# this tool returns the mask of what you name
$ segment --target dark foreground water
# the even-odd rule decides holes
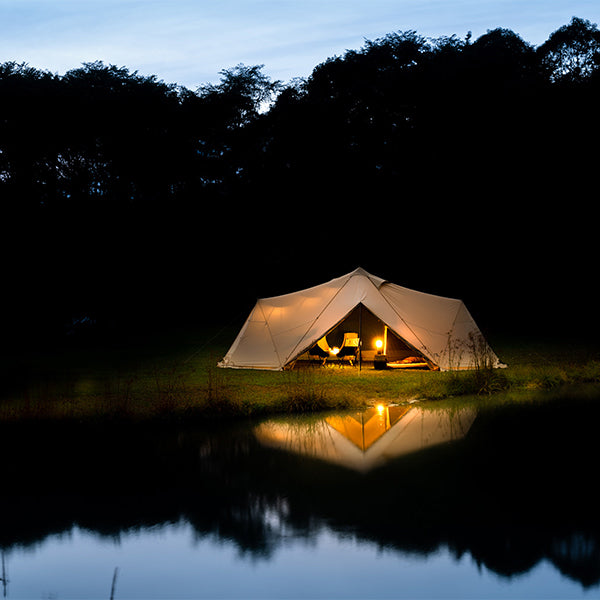
[[[242,598],[600,598],[600,519],[597,493],[600,399],[578,394],[538,405],[481,410],[477,404],[459,409],[440,405],[380,408],[361,413],[275,419],[214,425],[26,425],[1,428],[2,490],[0,505],[0,545],[3,551],[0,596],[11,598]]]

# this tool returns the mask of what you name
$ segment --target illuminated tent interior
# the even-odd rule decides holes
[[[376,353],[385,354],[387,366],[401,366],[405,360],[432,369],[444,370],[476,368],[484,361],[493,367],[503,366],[490,348],[463,302],[459,300],[423,293],[396,285],[358,268],[350,273],[319,285],[293,293],[258,300],[229,350],[218,366],[225,368],[282,370],[293,366],[297,361],[320,355],[325,360],[338,360],[349,349],[356,353],[359,362],[378,359]],[[378,339],[381,349],[375,346]],[[344,344],[344,334],[349,338]]]
[[[353,365],[358,359],[352,355],[350,361],[347,356],[342,359],[338,359],[339,349],[344,347],[345,335],[361,332],[360,336],[363,341],[361,347],[361,360],[365,362],[372,362],[377,353],[385,354],[389,367],[435,368],[434,364],[414,348],[409,345],[391,330],[377,317],[369,310],[360,304],[345,318],[308,350],[297,358],[300,360],[318,360],[322,357],[322,362],[348,362]],[[328,356],[323,356],[323,352],[319,352],[318,347],[323,351],[326,347]]]

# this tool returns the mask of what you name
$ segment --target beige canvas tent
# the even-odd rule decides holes
[[[360,349],[367,356],[372,343],[371,337],[365,333],[367,324],[389,333],[390,346],[395,347],[399,357],[403,355],[421,358],[432,368],[442,370],[475,368],[483,363],[494,367],[503,366],[485,341],[479,329],[462,301],[423,293],[402,287],[370,274],[359,267],[350,273],[317,286],[289,294],[258,300],[228,352],[218,366],[226,368],[242,368],[280,370],[290,366],[325,337],[334,335],[353,319],[351,329],[360,330]],[[361,315],[356,323],[357,310]]]

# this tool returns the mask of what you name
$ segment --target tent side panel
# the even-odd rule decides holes
[[[447,368],[471,369],[486,366],[496,368],[504,366],[490,347],[465,304],[462,302],[453,325],[451,332],[450,346],[454,355]]]
[[[280,360],[281,368],[296,358],[299,353],[298,348],[306,339],[311,337],[316,322],[325,314],[329,312],[340,289],[340,283],[336,280],[333,282],[284,296],[264,300],[264,309],[269,329]]]
[[[448,336],[460,305],[462,301],[419,292],[393,284],[385,284],[380,288],[381,295],[389,305],[394,315],[393,321],[387,323],[397,334],[435,364],[443,368],[443,352],[448,342]]]
[[[339,291],[350,278],[348,275],[314,287],[288,294],[259,300],[234,343],[220,366],[234,368],[281,369],[296,357],[295,350],[319,317],[328,307]]]
[[[239,368],[280,369],[281,365],[270,332],[259,303],[257,303],[229,351],[219,365],[220,367]]]

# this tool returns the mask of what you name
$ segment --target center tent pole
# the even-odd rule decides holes
[[[358,343],[359,367],[359,373],[362,369],[362,303],[359,303],[359,339]]]

